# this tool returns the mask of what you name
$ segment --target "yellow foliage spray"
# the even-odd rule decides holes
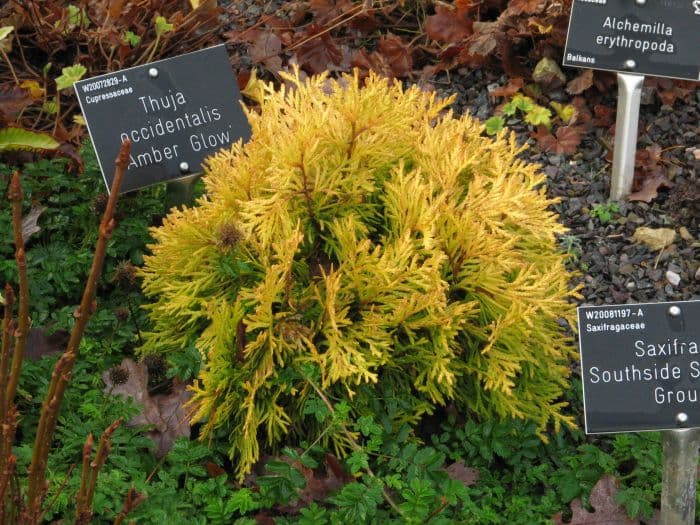
[[[260,104],[260,111],[246,111],[254,133],[247,144],[238,143],[208,159],[205,172],[206,194],[193,209],[174,210],[154,233],[155,243],[142,271],[144,292],[155,300],[148,308],[154,329],[145,336],[144,353],[177,351],[195,345],[204,360],[193,399],[197,419],[205,422],[204,436],[221,427],[229,433],[232,455],[241,478],[259,458],[261,448],[320,435],[340,453],[347,447],[347,435],[324,430],[303,408],[317,387],[333,402],[346,401],[356,416],[369,412],[376,401],[398,405],[391,415],[397,427],[450,402],[470,417],[513,417],[534,420],[543,433],[550,424],[572,423],[561,412],[573,348],[559,321],[573,322],[574,310],[564,254],[557,250],[556,235],[563,232],[543,187],[544,178],[536,166],[522,162],[514,136],[484,137],[482,124],[466,115],[455,119],[447,109],[451,101],[371,75],[366,81],[350,75],[336,81],[322,75],[302,80],[296,72],[280,90],[257,81],[247,90]]]

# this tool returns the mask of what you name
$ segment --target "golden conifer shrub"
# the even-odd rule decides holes
[[[194,208],[172,212],[154,233],[155,243],[142,271],[144,292],[155,300],[148,308],[154,329],[145,337],[144,354],[176,351],[195,345],[204,360],[193,398],[197,419],[205,422],[204,436],[221,427],[229,433],[232,454],[242,477],[259,458],[261,448],[319,436],[341,453],[348,446],[346,434],[321,426],[305,408],[309,399],[320,394],[328,403],[347,402],[356,416],[387,405],[394,424],[413,423],[436,406],[451,402],[471,417],[509,417],[533,419],[541,430],[571,421],[561,412],[573,348],[561,325],[561,319],[573,323],[572,289],[554,236],[563,231],[542,186],[544,178],[537,168],[516,158],[521,148],[512,137],[484,138],[482,125],[468,116],[455,118],[446,109],[450,101],[373,76],[363,81],[350,75],[336,82],[320,75],[303,81],[295,73],[280,90],[259,82],[250,90],[262,105],[259,112],[247,111],[253,132],[251,140],[208,158],[205,172],[206,194]]]

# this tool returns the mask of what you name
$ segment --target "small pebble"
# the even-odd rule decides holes
[[[624,275],[628,275],[633,273],[635,269],[634,265],[630,263],[624,263],[619,269],[619,273],[623,274]]]
[[[679,285],[681,280],[680,275],[670,270],[666,272],[666,278],[669,283],[673,286],[677,286]]]

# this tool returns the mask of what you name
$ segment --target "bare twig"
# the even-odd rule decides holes
[[[6,492],[14,471],[14,458],[11,454],[16,426],[16,411],[6,399],[6,390],[0,386],[0,523],[4,523],[7,514],[6,503]],[[0,385],[6,385],[8,380],[12,334],[14,327],[12,320],[12,312],[14,301],[14,292],[10,286],[6,284],[4,302],[4,312],[2,326],[2,345],[0,349]]]
[[[145,500],[146,498],[144,494],[139,492],[132,486],[129,490],[126,497],[121,511],[114,520],[113,525],[120,525],[129,513],[131,512]]]
[[[56,502],[65,488],[70,479],[70,478],[76,464],[72,464],[68,470],[63,480],[58,488],[55,492],[49,504],[45,506],[39,519],[39,523],[43,523],[43,518],[50,510]]]
[[[14,406],[6,413],[6,420],[0,423],[0,456],[3,460],[0,469],[0,523],[5,523],[5,517],[8,510],[6,505],[8,500],[7,495],[7,490],[15,472],[16,459],[12,452],[12,447],[17,424],[17,412]]]
[[[108,202],[99,227],[99,234],[92,265],[80,305],[75,313],[76,320],[66,350],[56,363],[42,407],[28,476],[26,521],[34,524],[41,512],[41,503],[47,489],[45,479],[48,455],[57,421],[60,407],[76,361],[79,354],[79,345],[82,338],[88,321],[96,307],[95,300],[97,286],[106,254],[107,243],[116,224],[113,218],[120,187],[129,161],[130,142],[126,141],[122,144],[116,163],[115,174]]]
[[[312,35],[308,36],[286,48],[286,52],[292,51],[315,39],[320,37],[330,32],[336,28],[347,24],[351,20],[360,15],[365,14],[374,9],[368,8],[361,3],[346,12],[330,21],[328,26],[321,31]],[[350,16],[343,18],[347,13],[351,13]],[[334,23],[335,20],[339,20],[338,21]]]
[[[2,47],[0,47],[0,53],[8,65],[9,68],[14,80],[16,85],[19,86],[20,83],[13,66],[11,61],[6,53]]]
[[[15,257],[18,269],[19,285],[19,299],[18,324],[15,334],[15,344],[12,362],[6,388],[5,401],[8,408],[13,402],[20,374],[26,340],[28,335],[30,322],[29,313],[29,292],[26,257],[22,229],[22,192],[19,172],[15,171],[12,177],[9,194],[9,199],[12,204],[12,217],[15,247]]]
[[[94,444],[94,439],[91,433],[89,434],[84,444],[82,458],[82,465],[79,490],[76,495],[76,521],[80,519],[82,510],[86,507],[85,500],[90,472],[90,461]]]
[[[4,304],[4,312],[2,326],[2,344],[0,348],[0,385],[7,385],[9,372],[11,346],[12,340],[12,332],[14,332],[14,328],[12,320],[12,312],[14,304],[14,291],[8,283],[5,288]],[[0,424],[4,423],[10,403],[6,400],[6,389],[0,387]],[[0,457],[0,462],[4,461],[2,457]],[[0,463],[0,470],[3,465]]]
[[[99,472],[104,465],[111,448],[111,437],[113,433],[123,422],[123,418],[120,418],[114,422],[103,432],[93,462],[89,461],[92,450],[93,442],[92,435],[88,436],[83,451],[83,469],[82,469],[80,490],[78,494],[75,525],[85,525],[89,524],[92,518],[92,502],[94,495]]]

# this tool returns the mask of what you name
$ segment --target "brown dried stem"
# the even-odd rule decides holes
[[[56,363],[46,396],[42,404],[41,414],[37,430],[28,477],[26,522],[34,523],[41,512],[41,503],[46,491],[45,475],[49,451],[61,404],[76,361],[79,354],[79,345],[82,338],[88,321],[96,308],[95,299],[97,286],[106,254],[107,243],[116,224],[113,218],[120,187],[128,164],[130,147],[130,141],[125,141],[122,145],[116,163],[115,174],[108,202],[99,227],[99,234],[92,265],[80,305],[75,313],[76,320],[66,350]]]
[[[0,386],[0,523],[4,523],[6,515],[6,492],[14,470],[14,463],[11,457],[11,449],[14,438],[15,423],[14,418],[14,410],[10,410],[5,398],[5,389]],[[10,286],[6,284],[4,302],[4,312],[2,326],[2,345],[0,349],[0,385],[7,385],[9,369],[12,333],[15,329],[12,320],[12,312],[14,301],[14,292]]]
[[[6,419],[0,423],[1,434],[0,435],[0,457],[2,461],[0,465],[0,523],[6,523],[8,511],[7,504],[8,500],[7,495],[8,488],[15,472],[16,459],[12,452],[12,448],[15,432],[17,425],[17,412],[14,406],[7,411]],[[11,504],[9,510],[13,510]]]
[[[51,509],[61,495],[70,479],[73,471],[75,467],[75,463],[69,468],[67,473],[57,490],[54,493],[53,497],[47,506],[43,510],[39,520],[39,524],[44,522],[44,517]]]
[[[15,334],[15,346],[5,394],[5,403],[8,408],[13,402],[20,374],[26,340],[28,335],[30,322],[29,313],[29,292],[26,257],[22,229],[22,192],[19,172],[14,171],[10,185],[9,198],[12,204],[12,217],[15,247],[15,257],[18,269],[19,285],[19,300],[18,325]]]
[[[76,521],[80,519],[82,509],[86,508],[85,500],[90,472],[90,463],[94,442],[93,434],[89,434],[85,442],[83,449],[80,485],[76,498]]]
[[[129,490],[126,497],[121,511],[114,520],[113,525],[121,525],[121,524],[129,513],[131,512],[139,505],[145,500],[144,494],[137,492],[133,485]]]
[[[110,440],[113,433],[124,422],[122,417],[111,424],[103,433],[100,440],[94,460],[90,463],[89,459],[92,451],[93,442],[92,435],[89,435],[83,450],[83,467],[81,478],[80,490],[77,497],[77,504],[75,525],[85,525],[89,524],[92,518],[92,502],[94,495],[99,472],[104,465],[111,449],[111,444]]]
[[[4,59],[6,63],[7,63],[14,80],[16,85],[19,86],[20,84],[19,80],[17,76],[11,61],[5,51],[1,46],[0,48],[0,54]]]
[[[12,312],[14,304],[14,291],[8,283],[5,288],[5,294],[3,303],[4,311],[2,326],[2,343],[0,349],[0,385],[7,385],[8,381],[12,335],[14,328],[12,320]],[[9,406],[10,403],[6,400],[6,392],[5,388],[0,388],[0,424],[4,423],[6,419]],[[0,456],[0,470],[2,467],[2,462],[4,458]]]

